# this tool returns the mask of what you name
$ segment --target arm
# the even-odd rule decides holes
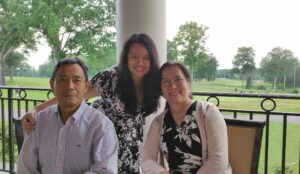
[[[28,111],[23,117],[22,115],[21,124],[22,122],[23,131],[25,134],[29,134],[31,132],[35,129],[35,124],[36,124],[34,116],[35,113],[39,112],[44,109],[48,107],[49,106],[53,105],[57,103],[57,101],[56,97],[54,97],[40,104],[35,106],[33,109]],[[84,96],[85,99],[90,99],[88,98],[94,97],[100,95],[100,93],[90,86],[89,87],[87,92]]]
[[[57,101],[56,97],[53,98],[48,100],[36,106],[33,109],[29,110],[24,116],[23,115],[21,120],[23,131],[26,135],[33,131],[35,128],[36,124],[34,116],[34,114],[46,108],[47,107],[52,105],[56,103]]]
[[[41,174],[41,171],[39,171],[38,160],[38,149],[37,149],[35,132],[32,132],[29,136],[25,138],[21,151],[19,155],[17,166],[17,170],[16,173],[19,174]]]
[[[160,173],[161,174],[168,173],[166,169],[158,163],[158,156],[160,149],[160,140],[161,134],[160,136],[161,125],[160,121],[158,117],[156,117],[152,122],[149,128],[146,140],[145,141],[142,153],[141,162],[141,168],[144,174],[156,174]]]
[[[113,125],[111,121],[107,119],[106,117],[107,121],[99,127],[95,133],[93,143],[93,148],[94,150],[92,151],[95,164],[93,164],[88,172],[85,172],[85,174],[99,173],[104,174],[117,174],[118,168],[118,141],[114,126]]]
[[[207,160],[199,170],[197,173],[198,174],[206,173],[223,174],[230,170],[228,158],[228,149],[227,130],[225,121],[223,117],[218,109],[215,105],[209,104],[209,107],[207,111],[206,110],[206,115],[204,124],[206,130],[207,144],[208,157]]]
[[[102,94],[90,85],[89,86],[88,90],[84,96],[84,99],[89,99],[93,97],[95,97],[100,95]]]

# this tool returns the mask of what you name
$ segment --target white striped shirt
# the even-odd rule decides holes
[[[118,142],[114,127],[111,121],[99,111],[89,106],[83,101],[75,113],[69,118],[65,124],[61,121],[58,111],[57,105],[49,107],[42,111],[36,114],[36,130],[29,134],[29,136],[25,139],[19,158],[17,169],[17,173],[22,174],[33,174],[37,173],[50,174],[75,174],[90,173],[113,174],[117,174],[117,160]]]

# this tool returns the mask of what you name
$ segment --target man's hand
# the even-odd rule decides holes
[[[35,115],[36,111],[34,109],[29,111],[22,117],[21,121],[23,130],[23,132],[26,134],[28,134],[34,130],[36,125],[34,113]]]
[[[163,171],[158,174],[169,174],[169,172],[167,171]]]

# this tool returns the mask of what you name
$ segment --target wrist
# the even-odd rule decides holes
[[[35,108],[32,108],[32,109],[27,112],[29,112],[33,114],[37,113],[37,111],[38,113],[37,108],[33,107]]]

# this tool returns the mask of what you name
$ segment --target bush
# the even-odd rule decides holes
[[[276,87],[278,88],[276,89],[283,90],[284,90],[284,85],[282,83],[278,83]]]
[[[3,126],[2,122],[0,122],[0,143],[2,144],[3,140],[4,141],[5,147],[5,153],[2,148],[3,148],[2,145],[0,147],[0,156],[4,156],[2,155],[5,154],[5,158],[8,162],[9,158],[9,149],[8,151],[9,145],[9,137],[8,126],[8,122],[5,122],[5,131],[4,140],[2,138],[2,134],[3,134],[2,130],[2,126]],[[14,143],[14,162],[17,162],[18,154],[18,150],[17,145],[18,144]],[[12,135],[14,139],[13,138],[13,142],[16,142],[15,136],[16,138],[15,134],[14,125],[13,127],[13,135]]]
[[[289,166],[286,166],[285,169],[285,174],[294,174],[294,173],[293,169]],[[275,169],[275,173],[273,174],[282,174],[281,167],[282,166],[277,166]]]
[[[259,90],[266,90],[266,87],[263,85],[258,85],[257,88]]]
[[[299,90],[297,89],[295,89],[291,91],[293,92],[291,93],[295,94],[299,94]]]

